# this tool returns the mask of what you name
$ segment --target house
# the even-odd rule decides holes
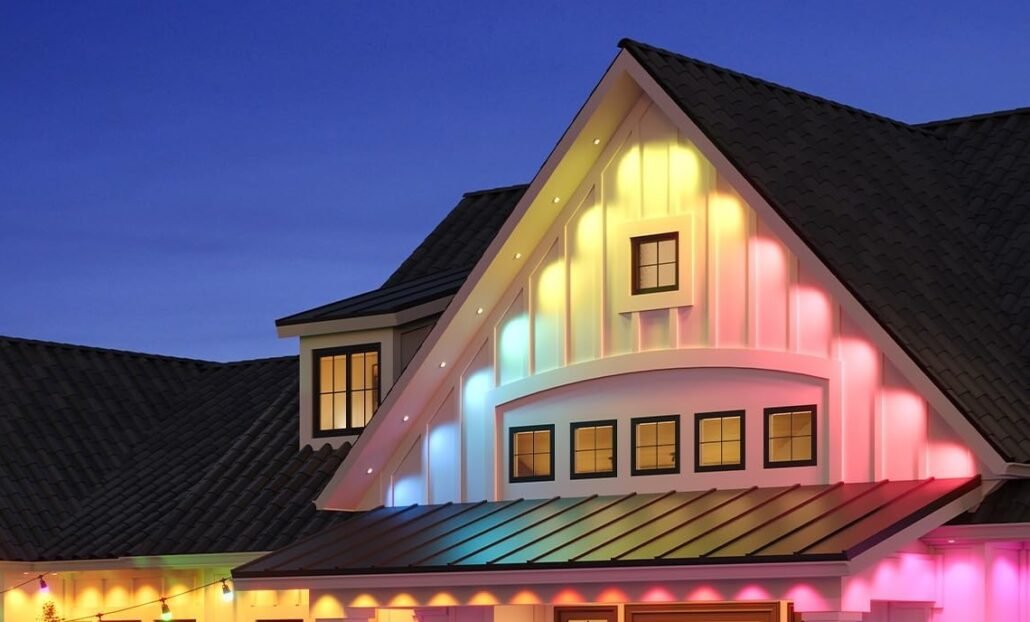
[[[299,357],[221,364],[14,339],[0,339],[0,560],[3,621],[33,621],[47,597],[71,620],[153,620],[167,618],[245,622],[649,622],[847,620],[874,622],[1030,621],[1030,163],[1030,109],[916,125],[904,124],[625,39],[617,56],[531,184],[468,193],[379,289],[277,320],[279,335],[299,341]]]
[[[479,622],[911,621],[1030,620],[1030,234],[1030,110],[1021,110],[915,125],[902,123],[624,39],[619,53],[529,186],[470,194],[380,289],[279,320],[280,336],[299,338],[301,444],[320,439],[354,445],[316,501],[319,509],[355,512],[349,521],[232,570],[238,590],[302,590],[310,606],[306,621]]]

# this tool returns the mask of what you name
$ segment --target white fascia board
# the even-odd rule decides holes
[[[393,313],[390,313],[286,325],[277,327],[277,336],[281,338],[294,337],[314,336],[326,334],[372,330],[399,326],[443,312],[454,296],[447,296],[432,301]]]
[[[944,525],[932,531],[921,538],[926,544],[938,547],[950,545],[960,546],[976,542],[998,541],[1021,542],[1030,542],[1030,523],[1016,523],[981,524],[963,525]]]
[[[315,502],[318,509],[358,509],[371,486],[385,486],[381,477],[384,466],[408,431],[399,421],[404,413],[418,412],[422,406],[457,369],[455,364],[443,369],[438,363],[456,361],[488,315],[477,316],[475,308],[492,308],[504,294],[523,265],[518,261],[496,261],[523,245],[528,249],[536,246],[541,235],[552,223],[543,221],[527,224],[525,216],[531,207],[554,208],[551,197],[558,196],[568,200],[599,154],[592,142],[594,136],[610,136],[639,97],[640,89],[625,73],[627,52],[622,50],[605,73],[528,187],[526,191],[406,369],[382,403],[373,418]],[[602,104],[616,113],[594,116]],[[560,180],[554,175],[564,165]],[[456,321],[456,318],[471,318],[467,321]],[[551,220],[558,215],[555,209]]]
[[[974,453],[993,473],[1003,473],[1007,463],[942,391],[837,277],[745,177],[642,66],[631,57],[625,69],[662,111],[702,153],[757,214],[804,265],[812,270],[817,282],[831,294],[848,314],[933,408],[938,412]]]
[[[840,561],[820,562],[799,562],[781,563],[711,564],[676,566],[640,566],[617,568],[586,568],[471,571],[458,571],[356,575],[312,576],[234,579],[235,586],[241,590],[276,589],[309,589],[314,590],[390,588],[411,589],[423,587],[452,587],[458,585],[494,586],[521,585],[558,585],[604,583],[736,580],[831,577],[843,577],[851,572],[848,562]]]
[[[132,569],[144,569],[165,570],[207,568],[233,568],[250,562],[268,554],[268,552],[244,552],[242,553],[223,553],[125,557],[85,560],[63,560],[28,562],[22,570],[36,572],[75,572]]]

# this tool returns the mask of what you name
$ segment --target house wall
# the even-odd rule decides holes
[[[685,489],[711,481],[723,485],[791,481],[820,482],[967,476],[981,470],[971,452],[792,254],[699,152],[644,96],[627,116],[578,190],[558,207],[559,215],[536,249],[499,259],[525,262],[523,269],[435,395],[428,396],[411,432],[365,505],[498,499],[513,496],[617,492],[661,487]],[[620,465],[620,477],[573,485],[568,479],[567,423],[571,421],[616,418],[620,421],[620,463],[628,468],[629,417],[672,412],[681,414],[682,475],[631,479]],[[819,467],[805,471],[768,473],[758,468],[763,407],[818,404]],[[736,409],[747,409],[748,471],[701,478],[693,474],[693,413]],[[557,425],[557,472],[567,475],[552,484],[506,484],[506,428],[549,420]],[[629,239],[637,234],[680,231],[680,290],[672,293],[631,296],[629,290]]]
[[[1,622],[35,622],[40,619],[43,603],[52,600],[61,619],[70,620],[83,617],[95,622],[97,613],[109,612],[188,591],[229,576],[231,567],[175,567],[176,558],[164,558],[169,567],[161,568],[131,567],[96,570],[59,569],[57,573],[44,576],[49,588],[49,594],[40,593],[38,582],[34,580],[3,595],[0,616]],[[220,583],[166,600],[176,620],[195,620],[199,622],[245,622],[308,619],[308,591],[299,589],[234,592],[234,598],[228,602],[223,599]],[[160,620],[160,603],[103,616],[103,620]],[[13,586],[43,571],[9,570],[0,574],[3,585]],[[152,559],[136,561],[141,566],[155,563]],[[64,568],[73,568],[82,564],[71,563]]]

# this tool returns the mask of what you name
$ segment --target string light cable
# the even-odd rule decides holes
[[[227,583],[228,578],[221,578],[211,582],[171,595],[117,609],[65,620],[64,622],[82,622],[97,621],[102,622],[103,617],[112,615],[151,605],[160,604],[162,609],[161,620],[172,620],[171,610],[167,602],[175,598],[221,584],[222,596],[224,600],[231,600],[233,592]],[[22,585],[30,581],[25,581]],[[14,589],[19,586],[9,588]]]
[[[56,574],[52,572],[46,572],[41,574],[35,575],[13,586],[0,590],[0,595],[10,592],[35,581],[39,581],[39,589],[41,593],[49,593],[49,588],[44,578],[46,576],[50,574]]]

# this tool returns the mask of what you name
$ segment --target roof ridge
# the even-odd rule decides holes
[[[507,192],[527,188],[529,184],[527,183],[523,183],[519,184],[516,184],[465,192],[462,196],[466,198],[480,195]]]
[[[105,353],[173,362],[190,363],[214,366],[224,365],[225,363],[210,360],[150,353],[137,351],[61,342],[19,337],[4,335],[0,335],[0,342],[7,342],[24,344],[58,349],[84,351],[100,353]]]
[[[913,124],[913,126],[922,128],[933,127],[944,125],[986,120],[1003,117],[1021,115],[1025,114],[1030,116],[1030,106],[1015,108],[955,117],[938,120],[934,120]]]
[[[221,365],[228,366],[237,366],[246,365],[289,361],[298,359],[299,355],[293,354],[295,355],[283,355],[236,360],[223,362]]]
[[[936,134],[917,125],[907,123],[879,114],[774,82],[694,58],[662,48],[628,38],[622,38],[617,46],[626,50],[634,47],[651,51],[688,62],[719,72],[746,80],[818,103],[861,115],[875,121],[881,122],[923,135],[937,138]]]

